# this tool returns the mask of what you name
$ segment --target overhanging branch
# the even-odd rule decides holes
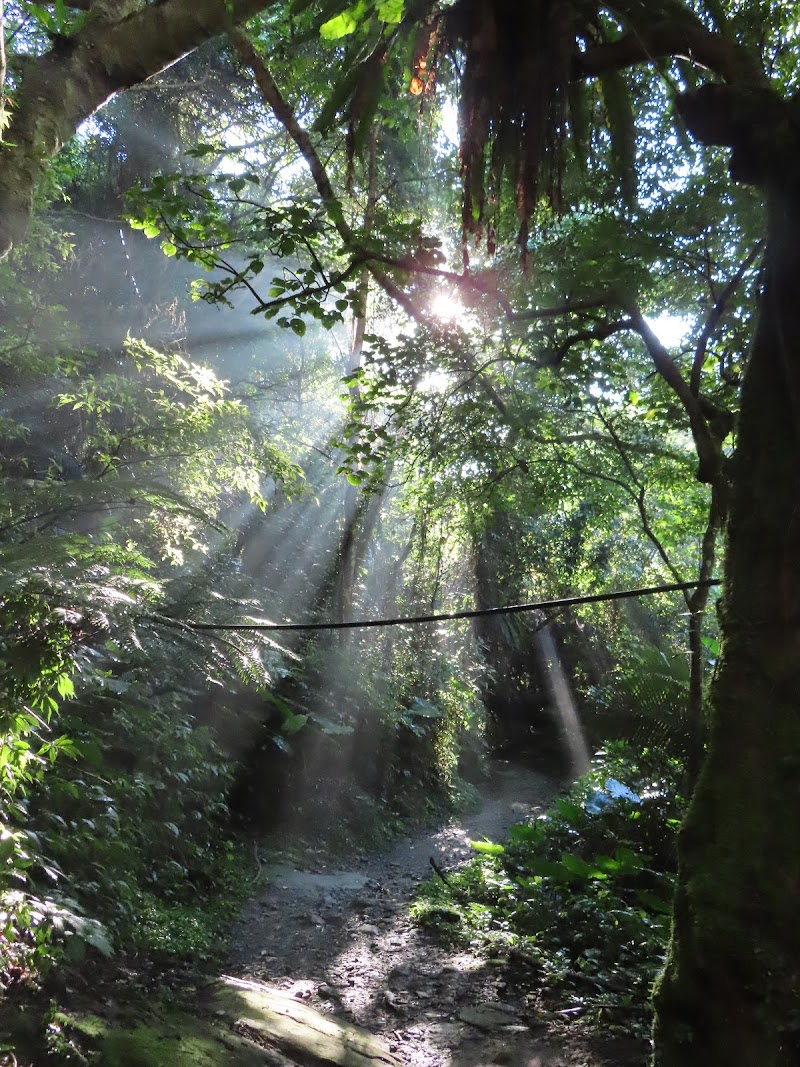
[[[768,86],[768,81],[760,64],[750,51],[731,39],[708,29],[699,20],[687,14],[686,20],[672,18],[627,33],[615,41],[591,47],[576,56],[573,67],[573,76],[577,79],[596,76],[608,71],[623,69],[668,57],[685,57],[730,82],[745,86]]]
[[[711,434],[708,424],[703,414],[701,404],[661,343],[637,306],[631,303],[627,308],[632,327],[641,337],[657,372],[675,394],[686,412],[698,459],[698,481],[714,484],[718,482],[721,470],[721,447]]]
[[[629,328],[639,333],[658,372],[674,392],[686,410],[699,461],[698,477],[700,481],[716,483],[720,477],[721,451],[708,426],[699,401],[644,318],[638,307],[617,291],[608,290],[583,300],[569,301],[556,307],[506,313],[510,322],[529,322],[602,307],[622,308],[629,318],[597,327],[592,332],[570,339],[570,344],[586,339],[598,339]],[[283,98],[267,66],[244,31],[234,28],[230,35],[239,55],[252,72],[268,105],[289,134],[306,161],[326,212],[348,250],[362,257],[367,268],[380,286],[412,319],[430,329],[435,328],[429,317],[417,307],[413,298],[379,268],[368,249],[360,247],[357,236],[345,218],[341,203],[335,194],[325,167],[308,133],[297,120],[290,106]],[[506,404],[489,382],[481,376],[481,383],[491,403],[501,414],[506,415]]]
[[[57,39],[51,49],[39,57],[19,56],[22,75],[11,123],[0,146],[0,260],[25,236],[32,209],[35,189],[47,163],[75,134],[79,126],[117,92],[146,81],[239,20],[246,20],[277,0],[161,0],[115,22],[93,17],[70,37]]]
[[[764,245],[764,241],[758,241],[726,285],[717,299],[707,318],[702,330],[696,347],[690,380],[690,389],[695,396],[699,396],[702,370],[705,360],[709,342],[726,312],[730,301],[744,277],[746,273],[762,250]]]

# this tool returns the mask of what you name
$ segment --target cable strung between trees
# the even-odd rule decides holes
[[[556,599],[545,601],[480,609],[472,609],[449,613],[421,615],[417,616],[337,622],[285,623],[245,623],[237,624],[205,623],[174,619],[164,616],[148,616],[153,620],[164,624],[185,626],[193,630],[250,631],[315,631],[412,625],[499,615],[504,615],[551,609],[582,604],[602,602],[683,590],[716,586],[720,584],[720,579],[707,579],[701,581],[678,583],[628,590]]]

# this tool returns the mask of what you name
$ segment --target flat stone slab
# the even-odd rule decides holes
[[[379,1039],[354,1025],[322,1013],[282,991],[261,983],[224,976],[214,987],[213,1000],[217,1015],[224,1014],[237,1033],[248,1036],[251,1040],[276,1049],[290,1057],[296,1057],[310,1067],[403,1067],[403,1063]]]
[[[276,864],[266,870],[273,888],[284,890],[297,890],[304,892],[315,890],[321,893],[343,890],[351,891],[363,889],[370,877],[366,874],[351,870],[327,872],[328,873],[301,871],[284,864]]]
[[[488,1004],[484,1005],[465,1006],[459,1009],[456,1017],[461,1021],[484,1030],[491,1031],[496,1030],[516,1022],[515,1012],[504,1005],[497,1005]]]

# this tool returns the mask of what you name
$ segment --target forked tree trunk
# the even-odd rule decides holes
[[[673,934],[667,965],[655,992],[655,1067],[786,1067],[800,1063],[800,651],[800,197],[773,195],[760,317],[744,381],[727,540],[725,587],[721,616],[723,647],[710,693],[708,750],[680,838],[680,868]]]

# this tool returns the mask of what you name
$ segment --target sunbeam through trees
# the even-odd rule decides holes
[[[474,1062],[644,1064],[654,1067],[788,1067],[798,1062],[800,828],[792,816],[800,780],[800,618],[798,294],[800,258],[797,4],[693,0],[357,0],[58,0],[0,0],[0,1063],[248,1062],[258,1046],[279,1063],[341,1063],[344,1022],[406,1067],[466,1067]],[[362,910],[359,927],[310,908],[309,973],[260,977],[316,981],[292,1026],[326,1032],[330,1055],[278,1039],[276,1024],[214,1023],[253,992],[254,959],[292,960],[287,903],[264,897],[285,926],[247,954],[230,948],[236,911],[288,864],[343,865],[342,908],[392,891],[389,839],[469,810],[487,812],[498,780],[555,802],[547,814],[520,795],[519,823],[486,822],[506,838],[430,859],[431,884],[394,902],[419,934]],[[370,997],[350,999],[313,967],[350,958],[342,941],[378,929]],[[173,990],[185,1019],[204,1018],[203,1042],[164,1060],[164,1035],[136,1036],[143,1015],[164,1010]],[[414,1000],[391,984],[393,938],[436,986]],[[445,971],[459,952],[473,980],[446,993],[416,937]],[[205,1000],[207,982],[246,956],[251,969]],[[491,1025],[462,1000],[476,991],[503,1004]],[[349,868],[370,847],[373,877],[356,886]],[[407,625],[352,627],[361,620],[407,620]],[[546,602],[546,610],[493,611]]]

